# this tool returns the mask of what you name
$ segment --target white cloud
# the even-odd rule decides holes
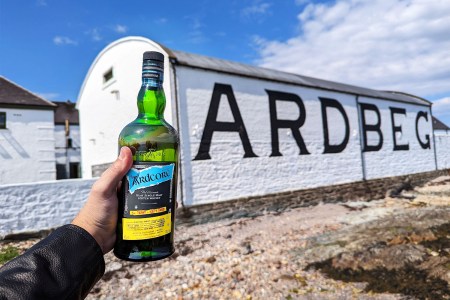
[[[86,34],[90,36],[93,41],[99,41],[103,39],[103,38],[100,34],[100,30],[98,28],[94,28],[92,29],[91,29],[87,31],[86,30]]]
[[[209,39],[207,38],[206,38],[202,29],[204,25],[198,17],[188,15],[190,16],[188,16],[183,17],[189,21],[189,25],[190,31],[187,36],[187,41],[193,44],[200,44],[205,42]]]
[[[69,38],[70,37],[60,36],[55,36],[53,39],[53,43],[58,46],[65,45],[78,45],[78,42]]]
[[[206,38],[201,30],[193,30],[189,32],[187,37],[187,41],[193,44],[200,44],[207,41],[208,39]]]
[[[450,92],[450,33],[450,1],[400,0],[375,0],[371,1],[355,0],[339,0],[326,4],[308,4],[298,15],[299,33],[286,41],[273,41],[257,38],[253,41],[258,48],[260,59],[256,62],[262,66],[325,79],[379,89],[403,91],[424,97]]]
[[[261,2],[258,0],[253,3],[253,5],[245,7],[241,10],[241,16],[247,18],[249,18],[261,16],[266,14],[269,13],[269,9],[271,6],[271,4],[267,2]]]
[[[126,33],[128,30],[127,26],[118,24],[114,26],[114,31],[118,33]]]
[[[450,97],[444,97],[446,98],[439,99],[435,101],[433,101],[432,109],[433,115],[435,115],[438,117],[449,117],[450,119]]]
[[[49,92],[51,93],[36,93],[38,96],[46,100],[55,100],[60,97],[60,94],[59,93],[55,93]]]

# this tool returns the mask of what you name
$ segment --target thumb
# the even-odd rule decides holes
[[[132,165],[132,154],[131,150],[127,147],[122,147],[119,155],[115,162],[102,174],[95,184],[96,186],[96,190],[109,195],[110,194],[116,193],[116,189],[119,183],[131,167]]]

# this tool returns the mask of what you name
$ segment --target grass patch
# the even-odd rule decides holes
[[[0,250],[0,264],[3,264],[16,257],[19,255],[19,250],[15,247],[11,246],[7,246],[9,247]]]

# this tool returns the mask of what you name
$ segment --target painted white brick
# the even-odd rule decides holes
[[[438,168],[441,169],[450,169],[450,132],[447,132],[443,131],[441,132],[436,132],[435,136],[436,152]]]
[[[288,85],[186,68],[178,67],[180,107],[181,119],[182,156],[185,204],[210,203],[248,196],[253,196],[362,180],[362,172],[358,118],[356,107],[356,98],[351,95]],[[243,159],[244,151],[238,132],[215,132],[211,143],[210,160],[193,160],[198,151],[215,82],[231,85],[254,152],[259,157]],[[272,152],[269,101],[265,89],[293,93],[301,97],[305,106],[306,120],[300,131],[310,155],[299,155],[299,149],[293,137],[290,129],[279,129],[279,148],[283,156],[270,157]],[[345,150],[337,154],[324,154],[321,107],[318,96],[336,99],[343,105],[349,119],[350,129],[350,138]],[[344,134],[343,118],[331,108],[328,114],[331,144],[342,141]],[[297,104],[284,101],[277,101],[278,119],[296,120],[300,114]],[[218,121],[234,122],[227,99],[222,95],[219,111]]]
[[[365,163],[366,179],[371,179],[431,171],[436,170],[436,165],[434,153],[434,147],[432,139],[432,125],[430,111],[427,107],[383,100],[360,97],[359,102],[375,104],[379,109],[381,117],[381,128],[383,135],[383,145],[380,151],[363,153]],[[397,134],[397,144],[409,144],[409,150],[405,151],[393,151],[394,145],[392,129],[391,113],[389,107],[405,108],[406,112],[406,116],[400,116],[395,119],[396,126],[402,126],[402,134]],[[428,122],[422,117],[418,123],[419,135],[424,142],[427,134],[430,139],[430,149],[423,149],[418,142],[416,134],[416,119],[418,111],[424,111],[428,112]],[[376,144],[379,138],[377,134],[372,134],[369,138],[371,145]],[[370,114],[365,122],[368,124],[375,124],[376,122],[374,114]]]
[[[53,110],[42,110],[15,108],[1,108],[1,112],[6,112],[7,125],[7,129],[0,130],[0,185],[27,182],[52,180],[56,179],[55,154],[54,125],[54,114]]]
[[[90,180],[73,179],[71,180],[66,180],[25,184],[16,184],[0,186],[0,240],[7,234],[41,230],[54,228],[71,222],[81,208],[85,203],[94,180]]]

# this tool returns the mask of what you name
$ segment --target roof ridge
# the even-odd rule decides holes
[[[302,86],[327,90],[373,98],[410,103],[418,105],[431,106],[431,102],[421,97],[398,91],[388,91],[360,86],[357,85],[319,78],[260,66],[246,63],[238,62],[220,58],[178,50],[172,50],[177,64],[203,69],[244,76],[254,78],[291,84]]]
[[[31,91],[25,88],[13,81],[7,78],[2,75],[0,75],[0,78],[19,88],[36,97],[40,100],[41,100],[47,103],[50,106],[55,107],[57,106],[50,101],[45,99]]]

